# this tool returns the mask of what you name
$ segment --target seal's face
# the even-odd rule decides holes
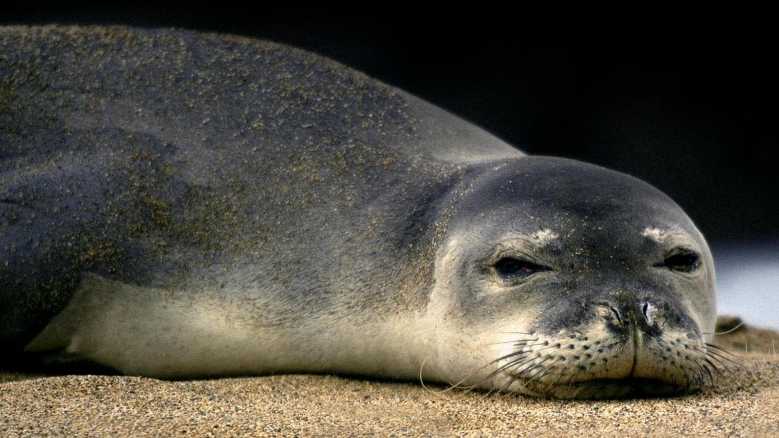
[[[717,365],[707,353],[706,339],[713,331],[715,313],[713,264],[706,242],[683,211],[662,193],[647,184],[626,175],[571,160],[533,157],[481,173],[460,201],[436,263],[436,284],[428,308],[429,315],[450,329],[437,332],[458,334],[438,338],[437,355],[439,372],[450,382],[464,381],[482,387],[523,392],[527,394],[568,398],[595,398],[684,393],[694,390],[710,381]]]

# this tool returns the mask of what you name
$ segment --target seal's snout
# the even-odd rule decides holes
[[[575,302],[579,325],[572,329],[570,323],[565,327],[533,331],[516,340],[500,358],[499,372],[505,371],[509,378],[521,384],[521,391],[532,394],[562,398],[604,398],[638,396],[665,396],[692,392],[713,381],[714,364],[707,361],[707,347],[694,321],[685,315],[685,307],[678,301],[658,290],[636,291],[623,290],[602,292],[595,300]]]

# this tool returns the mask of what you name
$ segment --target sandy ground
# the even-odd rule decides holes
[[[441,387],[424,388],[417,384],[384,382],[325,376],[287,376],[171,382],[145,378],[113,376],[75,376],[43,377],[0,373],[0,437],[56,435],[79,436],[157,436],[180,435],[192,436],[273,435],[500,435],[523,436],[553,435],[564,436],[620,435],[779,436],[779,332],[744,328],[720,338],[718,342],[736,352],[749,371],[736,372],[718,387],[700,394],[681,398],[610,401],[556,401],[531,399],[512,395],[489,395],[454,391],[440,394]]]

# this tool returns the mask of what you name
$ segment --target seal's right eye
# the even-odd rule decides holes
[[[547,267],[525,260],[513,257],[503,257],[494,264],[495,271],[499,277],[506,280],[523,279],[538,272],[550,270]]]

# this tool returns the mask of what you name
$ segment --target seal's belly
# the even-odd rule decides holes
[[[110,280],[91,274],[85,274],[79,288],[63,312],[56,316],[26,348],[29,353],[41,353],[54,362],[87,361],[110,367],[125,374],[165,378],[268,374],[282,372],[334,372],[404,378],[414,377],[419,369],[418,361],[409,353],[408,337],[417,331],[410,322],[391,319],[368,326],[355,327],[331,321],[305,319],[296,326],[263,326],[253,319],[257,306],[247,307],[246,301],[189,289],[178,291],[140,287]],[[260,306],[271,313],[277,310],[271,300]],[[262,297],[253,296],[252,300],[262,302]],[[382,343],[376,343],[374,339],[383,339]],[[396,328],[407,327],[408,332]]]
[[[26,347],[26,351],[42,353],[56,351],[62,360],[86,360],[114,368],[124,373],[154,376],[234,374],[266,372],[276,368],[274,362],[285,362],[281,337],[272,330],[258,332],[241,323],[224,304],[202,294],[138,287],[87,274],[67,307]]]

